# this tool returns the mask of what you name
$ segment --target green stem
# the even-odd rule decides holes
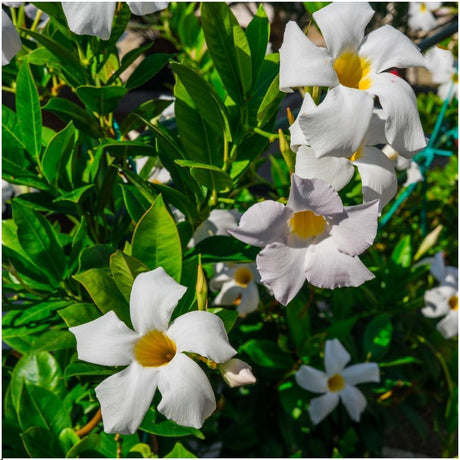
[[[35,31],[38,25],[40,20],[43,13],[43,11],[39,9],[37,9],[37,13],[35,17],[34,21],[30,29],[31,31]]]
[[[275,140],[279,138],[279,135],[277,134],[272,133],[268,132],[256,127],[255,127],[253,128],[252,128],[254,132],[268,139],[271,143],[275,141]]]

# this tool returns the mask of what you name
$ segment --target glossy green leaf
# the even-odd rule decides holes
[[[129,90],[136,88],[144,84],[160,71],[166,64],[172,55],[160,53],[154,53],[144,58],[140,64],[136,68],[130,76],[126,82],[126,88]]]
[[[194,454],[186,449],[180,442],[176,442],[173,449],[167,454],[166,453],[165,458],[197,458]]]
[[[246,30],[246,34],[251,53],[252,65],[252,73],[254,81],[256,80],[266,54],[269,41],[270,31],[270,24],[262,4],[260,4],[256,14],[249,24]]]
[[[65,377],[67,378],[77,376],[108,376],[113,374],[119,370],[118,368],[105,366],[101,366],[94,364],[83,362],[76,362],[69,364],[65,370]]]
[[[95,433],[91,433],[76,444],[66,453],[66,458],[103,457],[103,455],[98,453],[99,445],[100,447],[101,440],[99,435]]]
[[[121,61],[120,66],[111,76],[107,82],[109,85],[115,82],[115,81],[134,61],[146,51],[152,47],[153,43],[148,44],[131,50],[124,55]]]
[[[123,194],[124,203],[128,212],[130,216],[134,222],[138,222],[139,220],[146,211],[150,205],[150,201],[136,188],[138,187],[128,184],[120,184],[121,189]]]
[[[80,439],[76,432],[71,428],[64,428],[59,435],[59,441],[61,446],[66,453],[69,449],[70,449],[76,444],[80,441]]]
[[[91,321],[101,316],[101,313],[94,304],[84,303],[77,303],[57,311],[62,318],[68,327],[77,326]]]
[[[285,95],[285,93],[280,92],[279,87],[279,75],[277,75],[271,84],[266,93],[264,97],[257,113],[257,120],[259,126],[263,126],[267,124],[270,120],[279,110],[279,106]]]
[[[303,294],[298,294],[288,305],[286,311],[286,318],[288,326],[289,336],[297,349],[301,350],[305,342],[310,336],[310,319],[308,306],[308,302]]]
[[[201,431],[195,428],[181,426],[172,421],[169,420],[152,425],[148,423],[147,419],[142,423],[140,428],[144,431],[160,436],[171,437],[176,437],[192,435],[200,439],[204,439],[204,436]]]
[[[40,158],[41,148],[42,124],[42,118],[39,99],[39,96],[35,82],[28,64],[23,64],[19,70],[17,78],[16,101],[16,108],[18,115],[18,125],[22,140],[28,152],[36,158]]]
[[[32,426],[24,432],[20,434],[22,441],[27,452],[31,458],[60,458],[63,456],[63,452],[56,436],[48,430],[40,426]]]
[[[150,270],[162,266],[168,274],[178,281],[180,281],[182,266],[182,252],[180,239],[175,222],[171,215],[167,211],[162,198],[160,194],[151,206],[137,224],[132,237],[132,255],[149,267]]]
[[[386,352],[390,345],[392,337],[393,327],[390,318],[388,314],[381,314],[381,315],[374,317],[367,326],[364,332],[363,343],[364,350],[367,354],[368,358],[373,360],[379,360]]]
[[[94,268],[73,276],[74,278],[82,284],[88,292],[94,302],[101,312],[105,314],[110,311],[114,311],[121,320],[130,325],[129,305],[119,290],[115,282],[111,276],[108,270],[99,268]]]
[[[96,244],[84,249],[80,254],[79,259],[79,265],[78,272],[85,271],[94,268],[109,268],[109,260],[113,250],[111,246],[104,244]]]
[[[410,267],[412,259],[412,255],[411,236],[407,235],[400,240],[393,251],[391,255],[391,259],[398,265],[402,267],[406,268]]]
[[[52,201],[57,202],[66,201],[70,201],[74,203],[79,203],[84,195],[90,190],[95,188],[95,184],[91,184],[83,186],[82,186],[61,195],[54,200]]]
[[[144,264],[135,258],[120,251],[116,251],[110,258],[110,269],[116,284],[117,284],[118,288],[127,301],[129,302],[133,283],[136,277],[141,273],[148,271],[148,267]]]
[[[232,24],[233,37],[238,67],[239,78],[240,80],[244,96],[246,96],[251,90],[253,80],[252,69],[251,50],[245,33],[232,13],[230,12]]]
[[[61,175],[65,173],[65,167],[69,159],[74,144],[75,136],[75,129],[71,121],[66,127],[52,138],[43,155],[42,162],[42,167],[43,173],[49,183],[55,187],[57,187],[58,181]]]
[[[233,182],[230,176],[223,170],[215,166],[197,162],[185,160],[176,160],[176,163],[185,167],[190,167],[191,175],[195,178],[197,182],[206,187],[210,190],[214,190],[218,192],[228,191],[233,185]]]
[[[127,88],[120,86],[109,86],[99,87],[88,85],[84,86],[80,86],[76,90],[77,95],[88,109],[101,115],[109,114],[116,109],[120,101],[127,93]]]
[[[262,367],[287,370],[291,368],[294,363],[291,355],[284,352],[279,348],[276,342],[266,339],[250,339],[239,348],[239,350],[247,354],[250,358],[253,364]]]

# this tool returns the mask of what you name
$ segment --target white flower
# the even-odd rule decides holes
[[[227,210],[213,209],[208,218],[199,225],[194,234],[192,239],[190,240],[189,247],[193,247],[194,246],[206,238],[213,236],[229,236],[227,230],[236,227],[238,223],[239,213],[237,210]]]
[[[430,271],[439,282],[441,286],[428,290],[425,294],[425,302],[426,306],[422,309],[422,314],[428,318],[445,317],[435,326],[445,338],[452,338],[458,334],[458,269],[450,266],[445,266],[444,262],[443,253],[439,252],[434,256]]]
[[[62,7],[71,31],[79,35],[90,35],[99,37],[103,40],[107,40],[110,38],[113,18],[115,12],[116,2],[62,2]],[[149,14],[167,7],[168,2],[126,2],[133,14],[140,15],[144,15]]]
[[[322,104],[318,108],[310,95],[306,94],[296,121],[290,126],[291,140],[291,149],[297,152],[296,158],[295,171],[300,177],[311,179],[318,178],[330,184],[338,191],[348,184],[354,174],[354,166],[358,169],[362,183],[363,202],[369,202],[375,199],[380,199],[379,211],[394,197],[397,191],[397,176],[393,165],[376,145],[386,143],[384,127],[385,121],[381,110],[374,110],[368,130],[361,146],[350,156],[337,145],[336,149],[320,157],[316,153],[312,148],[306,145],[308,137],[316,145],[315,133],[309,136],[309,132],[304,129],[304,118],[316,110],[321,110],[329,104],[328,96],[333,92],[329,92]]]
[[[364,37],[364,30],[374,13],[368,3],[333,3],[314,13],[314,18],[322,32],[327,48],[317,47],[304,34],[294,21],[287,23],[283,44],[280,50],[280,90],[285,91],[302,86],[326,86],[331,88],[328,105],[304,118],[305,129],[316,138],[307,140],[319,157],[340,147],[349,157],[360,147],[368,129],[374,107],[374,97],[377,96],[385,116],[385,133],[389,143],[399,151],[415,152],[426,146],[417,108],[416,98],[409,84],[395,75],[384,71],[394,67],[424,66],[424,59],[416,46],[403,34],[389,25],[378,28]]]
[[[400,170],[398,171],[406,170],[407,177],[406,180],[402,186],[406,187],[413,183],[422,182],[424,179],[419,164],[411,159],[403,156],[394,150],[391,146],[387,144],[382,148],[382,152],[391,160],[394,165],[395,169]]]
[[[458,98],[458,82],[457,69],[454,62],[454,57],[451,51],[437,47],[433,47],[426,52],[425,55],[426,68],[432,73],[432,78],[433,82],[439,84],[438,93],[439,97],[443,99],[447,99],[450,92],[450,99],[454,96]],[[453,88],[451,92],[450,91],[452,85]]]
[[[8,15],[2,9],[2,66],[7,65],[20,50],[22,46],[21,40],[15,27]]]
[[[217,263],[214,269],[215,275],[210,281],[210,288],[214,291],[220,291],[214,300],[214,305],[236,305],[239,315],[243,316],[256,310],[260,300],[256,281],[260,282],[255,263],[246,264],[224,263]]]
[[[357,364],[344,368],[350,359],[350,355],[337,339],[326,341],[324,357],[325,373],[309,366],[302,365],[295,376],[296,381],[303,389],[316,393],[325,393],[321,396],[315,397],[310,401],[309,410],[310,418],[315,425],[321,422],[337,405],[341,399],[353,421],[359,422],[361,415],[367,404],[366,400],[362,392],[355,387],[356,384],[367,382],[380,382],[379,366],[375,363],[365,363]]]
[[[224,326],[219,317],[204,311],[192,311],[181,316],[168,325],[173,311],[186,289],[171,278],[161,267],[154,270],[138,275],[134,282],[130,299],[130,315],[134,330],[129,329],[112,311],[93,321],[68,329],[76,336],[79,359],[100,365],[115,366],[128,366],[122,371],[109,377],[96,387],[96,395],[101,405],[104,429],[108,433],[133,434],[140,425],[158,387],[163,398],[156,409],[166,417],[182,425],[200,428],[216,407],[215,397],[211,386],[204,372],[186,353],[195,353],[218,363],[226,362],[237,353],[229,344]]]
[[[442,2],[409,2],[409,8],[408,13],[409,17],[408,22],[408,26],[414,31],[422,30],[427,32],[437,27],[437,22],[432,12],[437,9],[441,7]]]
[[[219,365],[219,369],[226,383],[231,387],[237,387],[241,386],[255,383],[256,379],[251,370],[252,368],[245,362],[237,358],[233,358],[225,363]]]
[[[168,170],[162,166],[158,161],[151,169],[148,174],[147,180],[154,183],[161,184],[165,184],[170,183],[172,179],[170,174]],[[152,157],[143,157],[135,159],[136,167],[138,174]]]
[[[291,301],[301,288],[305,280],[316,286],[330,289],[347,286],[357,286],[375,277],[357,257],[372,244],[377,230],[378,200],[356,206],[344,207],[338,193],[327,183],[319,179],[303,179],[293,173],[289,198],[286,206],[281,203],[269,200],[255,204],[243,214],[238,227],[228,231],[235,237],[248,244],[265,247],[258,255],[256,261],[262,283],[269,286],[280,303],[285,305]]]

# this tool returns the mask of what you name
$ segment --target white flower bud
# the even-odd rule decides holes
[[[228,361],[224,363],[219,365],[219,369],[226,383],[231,387],[237,387],[249,384],[252,384],[256,382],[256,378],[251,371],[251,367],[245,362],[237,358],[233,358]]]

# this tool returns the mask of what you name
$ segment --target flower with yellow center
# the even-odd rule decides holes
[[[410,2],[409,5],[408,16],[409,14],[408,23],[409,28],[415,31],[421,30],[422,31],[427,32],[437,27],[437,22],[433,12],[442,6],[442,2]]]
[[[160,267],[154,270],[138,275],[133,284],[130,299],[130,316],[134,331],[129,328],[111,311],[93,321],[68,329],[76,336],[78,356],[81,360],[100,365],[128,367],[101,382],[95,390],[101,406],[104,429],[107,433],[133,434],[138,428],[151,403],[157,387],[162,397],[157,410],[166,417],[182,425],[199,428],[217,407],[212,387],[200,366],[184,353],[192,353],[218,363],[227,363],[237,352],[230,346],[224,325],[219,317],[204,311],[193,311],[180,316],[170,323],[171,316],[180,298],[184,295],[186,288],[178,283]]]
[[[316,393],[322,393],[324,395],[311,399],[308,410],[313,423],[318,424],[331,413],[341,400],[353,421],[359,422],[360,417],[366,406],[366,399],[360,390],[355,387],[356,384],[367,382],[380,382],[379,366],[375,363],[363,363],[345,367],[350,359],[350,355],[337,339],[326,341],[324,357],[325,373],[310,366],[302,365],[295,375],[296,382],[304,389]]]
[[[238,227],[228,230],[231,235],[248,244],[264,247],[257,256],[256,262],[262,283],[272,290],[276,299],[283,305],[289,303],[298,292],[306,280],[318,287],[333,288],[345,286],[357,286],[368,280],[373,278],[373,274],[363,265],[357,256],[370,246],[374,240],[377,228],[378,204],[377,200],[357,206],[344,207],[338,194],[330,185],[319,179],[304,179],[293,173],[289,198],[286,206],[278,202],[268,200],[254,205],[243,214]]]
[[[436,326],[439,332],[446,338],[451,338],[458,335],[458,268],[444,265],[444,260],[443,253],[439,252],[433,259],[430,271],[441,285],[427,291],[424,297],[426,306],[422,309],[422,313],[425,317],[432,318],[444,317]]]
[[[240,316],[243,316],[256,310],[259,304],[260,300],[257,284],[260,280],[257,272],[255,263],[244,264],[226,263],[217,263],[214,268],[215,275],[210,281],[211,290],[215,291],[219,291],[213,302],[214,305],[235,305]]]
[[[441,99],[451,99],[455,96],[458,100],[458,72],[453,53],[449,50],[438,47],[432,47],[425,54],[426,69],[431,73],[432,82],[439,84],[438,90],[438,94]]]
[[[416,46],[404,35],[396,29],[388,25],[379,28],[364,36],[365,30],[374,13],[368,3],[350,2],[336,2],[316,11],[313,16],[322,33],[326,47],[315,46],[293,20],[287,24],[280,53],[280,90],[290,92],[296,87],[317,86],[329,88],[326,105],[321,104],[315,112],[303,117],[303,129],[309,145],[319,158],[331,152],[342,150],[344,157],[348,157],[358,150],[363,141],[370,123],[376,96],[385,114],[385,133],[389,143],[398,151],[415,152],[425,147],[426,143],[419,117],[415,95],[409,85],[401,78],[386,71],[394,67],[403,68],[425,65],[423,57]]]

